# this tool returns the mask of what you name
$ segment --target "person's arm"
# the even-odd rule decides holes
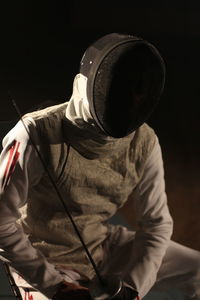
[[[29,138],[21,122],[19,122],[9,133],[3,140],[3,150],[0,157],[0,247],[5,251],[0,254],[8,260],[11,265],[34,287],[44,293],[47,297],[51,297],[55,292],[59,283],[63,280],[60,274],[45,258],[39,251],[32,247],[27,235],[23,231],[16,221],[20,218],[19,208],[25,204],[27,200],[29,186],[36,183],[36,181],[40,179],[43,173],[43,169],[35,151],[29,143]]]
[[[171,237],[173,224],[168,208],[165,190],[165,186],[163,164],[162,156],[160,147],[157,137],[156,142],[152,151],[146,162],[143,175],[139,183],[132,196],[133,201],[137,215],[137,219],[139,228],[136,232],[133,248],[133,254],[130,260],[127,281],[128,284],[134,281],[135,287],[139,293],[141,299],[151,288],[155,282],[157,274],[168,245],[168,243]]]

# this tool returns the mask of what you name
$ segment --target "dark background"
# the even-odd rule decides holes
[[[11,98],[15,98],[22,112],[31,110],[42,102],[47,101],[55,101],[62,102],[68,100],[72,89],[73,77],[78,71],[79,62],[84,51],[90,43],[102,35],[111,32],[125,32],[140,36],[151,42],[159,49],[166,63],[167,73],[165,90],[160,103],[148,123],[154,128],[159,138],[162,147],[166,174],[166,185],[169,201],[170,210],[175,221],[173,239],[200,250],[200,199],[199,174],[200,160],[199,156],[200,148],[199,134],[200,122],[199,114],[200,104],[200,5],[200,1],[129,1],[80,1],[28,1],[5,1],[0,3],[0,101],[1,105],[0,120],[2,127],[1,136],[7,129],[7,122],[16,121],[16,114],[11,104]],[[124,213],[128,221],[132,224],[132,217],[125,208]]]

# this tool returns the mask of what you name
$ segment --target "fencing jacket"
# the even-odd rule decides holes
[[[116,139],[106,136],[95,124],[89,112],[85,89],[85,77],[79,73],[75,78],[72,98],[68,102],[28,114],[24,118],[27,129],[34,140],[48,169],[55,181],[67,206],[71,213],[97,265],[103,260],[103,251],[102,244],[108,236],[110,231],[108,221],[125,202],[131,197],[137,217],[139,228],[133,248],[136,263],[135,270],[135,286],[139,292],[142,287],[137,279],[142,274],[143,282],[151,288],[156,279],[156,274],[159,268],[172,232],[172,221],[168,210],[164,184],[162,159],[158,140],[153,130],[146,123],[133,133],[121,139]],[[56,193],[21,121],[7,134],[3,141],[3,149],[0,162],[0,247],[4,250],[3,255],[11,264],[33,286],[49,297],[53,295],[57,284],[62,280],[62,276],[54,266],[65,265],[72,269],[76,269],[90,279],[94,276],[94,272],[66,215]]]

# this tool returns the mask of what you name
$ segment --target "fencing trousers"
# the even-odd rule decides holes
[[[151,291],[163,291],[175,288],[180,290],[184,295],[186,300],[200,300],[200,252],[189,248],[172,241],[170,241],[169,246],[157,275],[157,281],[151,289]],[[104,244],[104,259],[100,267],[100,272],[105,273],[111,269],[113,273],[120,274],[125,282],[126,280],[126,274],[124,272],[125,266],[129,265],[130,270],[130,258],[132,254],[131,251],[135,236],[134,232],[120,226],[118,231],[109,237]],[[13,273],[14,278],[21,291],[23,300],[31,299],[32,300],[47,300],[47,298],[37,291],[33,289],[21,278],[17,274]],[[80,275],[72,271],[70,274],[68,269],[66,276],[62,270],[63,277],[65,280],[77,283],[80,278]],[[142,299],[148,291],[143,291],[139,291],[140,299]],[[129,285],[130,283],[130,276],[129,278]]]
[[[200,300],[200,252],[184,246],[175,242],[170,241],[169,245],[157,275],[157,281],[151,289],[151,291],[165,291],[169,289],[177,289],[182,292],[187,300]],[[131,284],[131,277],[126,272],[126,266],[130,266],[127,269],[131,270],[131,265],[132,246],[134,242],[135,232],[131,231],[124,227],[120,226],[118,231],[113,234],[106,242],[104,247],[105,249],[105,258],[102,267],[102,271],[106,273],[109,270],[120,275],[126,283],[126,275],[128,278],[128,283]],[[145,296],[148,291],[144,290],[139,290],[140,300]]]

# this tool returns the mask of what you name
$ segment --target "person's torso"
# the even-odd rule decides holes
[[[133,134],[121,139],[101,145],[106,151],[100,151],[99,156],[90,159],[83,153],[87,152],[88,136],[84,140],[84,130],[79,141],[75,139],[77,130],[81,133],[81,130],[65,120],[64,115],[65,106],[61,105],[59,109],[29,115],[36,121],[36,135],[40,146],[40,150],[61,194],[64,202],[71,214],[88,248],[97,264],[102,260],[102,243],[107,238],[109,228],[108,221],[125,202],[141,178],[146,160],[154,145],[154,133],[145,123]],[[23,219],[24,227],[34,246],[41,250],[48,260],[56,264],[64,264],[79,270],[89,277],[93,277],[93,271],[70,221],[65,212],[62,204],[46,173],[45,172],[39,183],[30,189],[25,215]]]

